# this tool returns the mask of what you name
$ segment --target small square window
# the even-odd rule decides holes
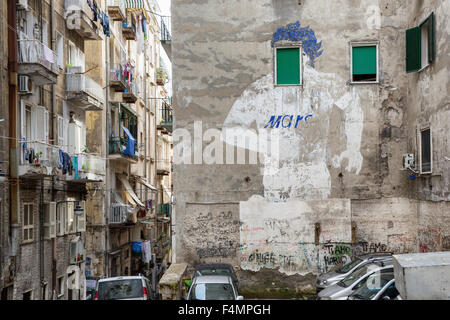
[[[275,81],[276,85],[301,85],[301,47],[279,47],[275,49]]]
[[[378,59],[377,44],[361,44],[355,43],[351,45],[351,83],[365,83],[369,82],[378,83]]]

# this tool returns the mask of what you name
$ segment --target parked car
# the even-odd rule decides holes
[[[196,276],[193,280],[192,285],[191,285],[187,296],[187,300],[243,300],[243,297],[238,295],[237,289],[234,285],[233,279],[229,276],[210,275],[206,276]]]
[[[208,264],[201,264],[196,267],[196,269],[194,273],[194,277],[198,276],[215,275],[220,275],[229,276],[231,277],[236,288],[237,290],[238,288],[238,279],[235,273],[233,268],[230,264],[220,263],[210,263]]]
[[[150,282],[146,277],[140,275],[138,276],[127,276],[107,278],[100,279],[97,284],[94,300],[151,300],[152,296]]]
[[[381,261],[392,260],[392,253],[374,253],[372,254],[367,254],[356,257],[351,260],[347,263],[341,267],[335,270],[322,274],[317,277],[316,284],[316,289],[317,293],[324,289],[337,283],[343,279],[355,270],[366,264],[372,263],[377,261]]]
[[[392,260],[386,263],[382,262],[377,262],[363,265],[355,270],[342,280],[335,284],[322,290],[318,295],[318,300],[344,300],[356,290],[363,286],[365,282],[370,275],[378,273],[393,272],[393,266]]]
[[[376,272],[367,277],[363,284],[351,294],[348,298],[348,300],[395,300],[399,294],[395,286],[394,272],[391,272],[387,269],[380,272]]]

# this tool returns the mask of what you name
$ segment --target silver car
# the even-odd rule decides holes
[[[187,296],[187,300],[243,300],[243,296],[239,296],[236,288],[231,277],[229,276],[223,276],[213,275],[211,276],[196,276],[193,281],[191,285]]]
[[[355,270],[345,278],[334,285],[328,287],[321,291],[318,295],[318,300],[344,300],[348,298],[352,293],[361,287],[366,283],[368,277],[374,274],[375,276],[371,278],[373,280],[379,278],[381,274],[388,272],[393,272],[393,266],[392,261],[388,263],[378,262],[364,265]]]
[[[375,253],[373,254],[368,254],[353,258],[353,259],[346,264],[336,270],[325,273],[317,277],[316,284],[316,291],[319,292],[327,287],[331,286],[337,283],[342,280],[354,271],[364,265],[378,261],[392,260],[392,253]]]
[[[143,276],[139,275],[140,276],[128,276],[105,278],[101,279],[97,282],[97,286],[94,298],[94,300],[151,300],[151,288],[149,280]]]
[[[363,285],[354,291],[348,298],[348,300],[395,300],[399,295],[399,293],[395,286],[394,273],[389,271],[387,268],[386,272],[377,272],[373,274],[366,278]],[[375,277],[379,277],[378,279]]]

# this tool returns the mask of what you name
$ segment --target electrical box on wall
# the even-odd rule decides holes
[[[415,159],[414,154],[404,154],[403,157],[402,170],[409,170],[407,169],[414,170],[415,168]]]

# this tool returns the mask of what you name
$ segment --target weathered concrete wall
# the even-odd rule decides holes
[[[193,264],[206,261],[225,261],[239,266],[240,277],[246,285],[268,276],[282,286],[293,287],[311,275],[326,270],[355,253],[385,251],[408,252],[417,250],[419,217],[413,183],[409,178],[410,172],[401,171],[402,154],[409,152],[411,132],[407,126],[413,117],[409,115],[409,80],[405,75],[405,32],[411,12],[410,3],[386,1],[302,1],[300,6],[297,1],[184,1],[176,0],[172,2],[175,128],[181,130],[174,136],[175,154],[184,160],[175,166],[175,261]],[[273,50],[271,40],[278,29],[296,21],[300,22],[302,28],[309,26],[321,47],[315,50],[313,57],[304,54],[302,58],[303,85],[299,87],[278,87],[273,84]],[[350,85],[350,41],[370,41],[379,43],[379,84]],[[267,138],[264,128],[273,115],[312,115],[294,128],[282,126],[271,130]],[[278,142],[278,157],[261,147],[260,143],[247,144],[227,138],[226,133],[231,131],[237,134],[251,131],[262,143]],[[226,225],[220,208],[231,204],[231,221]],[[238,152],[244,150],[245,163],[237,164]],[[192,141],[197,137],[205,140],[197,148]],[[315,227],[320,223],[319,240],[315,241]],[[229,149],[234,149],[235,154],[227,159]],[[294,281],[281,281],[288,274]],[[240,230],[230,228],[239,221]],[[441,48],[446,45],[444,41],[437,39]],[[445,91],[440,83],[436,90]],[[442,8],[437,11],[444,16]]]
[[[408,126],[408,152],[419,156],[418,130],[430,126],[432,137],[432,174],[421,175],[413,183],[414,196],[421,200],[442,201],[450,201],[450,144],[449,140],[450,124],[450,103],[449,98],[450,82],[449,78],[450,52],[450,28],[448,24],[450,8],[450,3],[446,1],[420,1],[408,4],[408,28],[417,26],[429,16],[432,11],[435,15],[435,36],[436,56],[434,61],[429,66],[418,72],[412,73],[407,75],[408,87],[408,108],[406,113]]]

